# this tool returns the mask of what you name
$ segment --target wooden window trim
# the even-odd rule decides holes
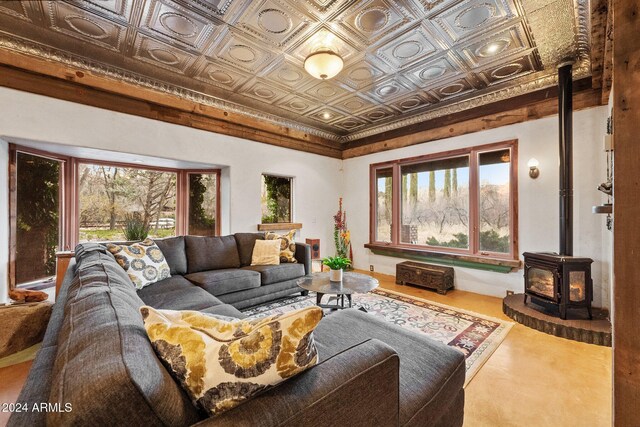
[[[16,144],[9,143],[9,163],[8,167],[9,185],[9,289],[14,289],[16,285],[15,274],[16,253],[17,189],[17,153],[23,153],[60,161],[62,169],[60,176],[60,208],[61,212],[59,240],[60,251],[73,251],[79,240],[79,206],[78,169],[80,164],[85,164],[138,169],[177,173],[176,186],[176,235],[185,235],[188,230],[188,174],[200,173],[216,175],[216,236],[221,234],[221,203],[220,199],[221,187],[221,170],[216,168],[208,169],[184,169],[170,168],[123,162],[113,162],[67,156]]]
[[[414,255],[419,254],[454,257],[467,261],[497,265],[511,265],[515,268],[520,265],[518,247],[518,140],[514,139],[494,143],[423,155],[376,163],[370,165],[370,220],[369,243],[365,245],[366,248]],[[401,167],[424,162],[460,157],[465,155],[469,156],[469,249],[448,248],[425,245],[413,245],[400,242],[401,208]],[[509,148],[511,154],[510,165],[510,243],[510,252],[506,254],[492,252],[480,251],[479,244],[479,199],[480,189],[478,160],[480,154]],[[377,215],[377,191],[376,174],[378,170],[392,168],[392,209],[391,242],[376,241]]]

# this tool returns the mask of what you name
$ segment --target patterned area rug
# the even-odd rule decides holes
[[[446,344],[463,353],[466,358],[466,374],[465,387],[504,339],[513,325],[513,323],[414,297],[381,289],[377,289],[367,294],[358,294],[353,296],[355,308],[363,307],[371,314],[402,327],[425,334],[431,338]],[[307,296],[295,296],[243,311],[249,316],[260,317],[282,313],[315,304],[316,295],[312,292]]]

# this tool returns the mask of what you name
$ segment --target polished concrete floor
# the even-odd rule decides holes
[[[465,427],[488,426],[571,426],[594,427],[611,425],[611,373],[612,355],[611,348],[576,342],[556,337],[516,324],[495,352],[466,387]],[[374,274],[380,281],[380,287],[506,320],[511,320],[502,313],[502,299],[458,290],[449,291],[445,296],[418,287],[395,285],[393,276]]]
[[[465,427],[488,426],[522,426],[526,427],[545,426],[569,426],[594,427],[611,425],[611,349],[554,337],[516,324],[503,342],[466,388]],[[511,320],[502,314],[501,299],[457,290],[450,291],[446,296],[416,287],[395,285],[393,276],[375,274],[383,288],[484,314],[506,320]],[[32,362],[25,362],[20,364],[0,369],[0,402],[15,402]],[[9,415],[0,411],[0,425],[4,425]]]

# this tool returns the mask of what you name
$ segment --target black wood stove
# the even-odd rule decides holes
[[[557,305],[562,319],[566,319],[567,308],[587,308],[590,318],[592,318],[591,305],[593,294],[593,285],[591,275],[591,267],[592,259],[573,256],[573,199],[572,124],[572,66],[569,62],[558,67],[560,135],[560,210],[560,254],[524,252],[525,274],[525,289],[524,304],[529,296],[535,303],[549,303]]]
[[[559,255],[554,253],[535,253],[525,252],[524,256],[525,262],[524,272],[525,280],[525,305],[527,301],[527,297],[531,297],[532,301],[537,303],[544,302],[555,304],[559,307],[560,317],[566,320],[567,308],[587,308],[590,318],[592,318],[591,307],[593,288],[591,274],[591,264],[593,260],[589,258],[576,257]]]

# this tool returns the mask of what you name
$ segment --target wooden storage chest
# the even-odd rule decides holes
[[[446,294],[448,290],[454,288],[454,269],[450,267],[441,266],[422,263],[409,261],[405,261],[396,265],[396,283],[402,285],[411,284],[436,290],[440,294]]]

